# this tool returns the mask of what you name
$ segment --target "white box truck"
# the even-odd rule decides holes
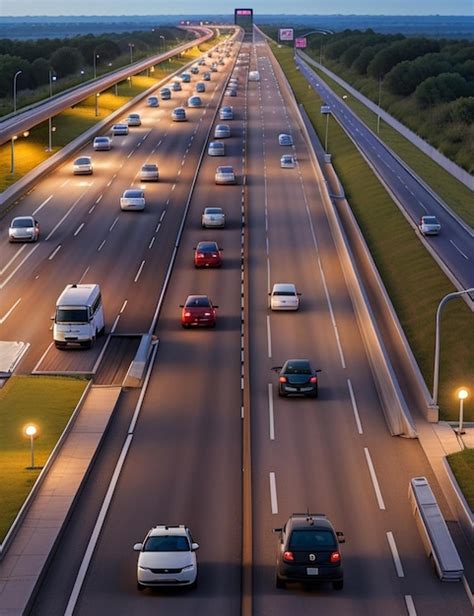
[[[64,348],[68,345],[78,345],[89,348],[99,335],[103,335],[105,328],[105,321],[100,288],[98,284],[71,284],[66,287],[57,300],[53,326],[53,339],[57,348]]]

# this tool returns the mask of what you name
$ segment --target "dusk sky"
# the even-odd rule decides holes
[[[38,15],[147,15],[232,13],[235,7],[252,7],[256,13],[267,14],[289,13],[294,14],[358,14],[411,15],[473,15],[473,0],[457,0],[449,2],[445,0],[360,0],[356,1],[338,0],[323,1],[311,0],[256,0],[249,2],[239,2],[224,0],[168,0],[137,0],[133,3],[128,0],[43,0],[0,0],[0,15],[5,16]]]

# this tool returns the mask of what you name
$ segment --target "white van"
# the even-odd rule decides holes
[[[248,76],[248,80],[251,81],[260,81],[260,76],[259,71],[250,71]]]
[[[53,339],[57,348],[63,348],[70,344],[78,345],[89,348],[98,336],[103,334],[105,329],[105,320],[99,284],[71,284],[66,286],[56,302],[56,312],[53,318]]]

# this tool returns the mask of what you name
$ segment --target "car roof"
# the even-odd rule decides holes
[[[183,525],[158,525],[152,528],[149,532],[149,536],[164,536],[172,534],[177,535],[187,536],[187,528]]]
[[[16,221],[23,220],[30,220],[28,221],[34,220],[33,216],[27,215],[23,215],[25,216],[19,216],[15,217],[12,219],[12,223]]]
[[[306,529],[311,528],[326,529],[334,531],[332,524],[327,518],[325,514],[319,513],[293,513],[289,518],[287,522],[287,531],[290,530]]]
[[[223,213],[223,209],[219,207],[206,207],[204,211],[206,213]]]

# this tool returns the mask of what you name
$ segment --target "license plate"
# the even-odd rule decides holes
[[[306,569],[307,575],[318,575],[320,569],[316,568],[309,567]]]
[[[288,386],[286,386],[286,390],[289,391],[298,391],[298,389],[294,387]]]

